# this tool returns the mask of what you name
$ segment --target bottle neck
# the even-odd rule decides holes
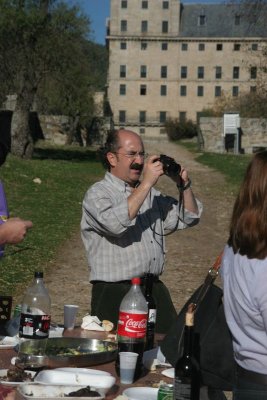
[[[153,274],[149,273],[146,274],[145,285],[145,296],[152,296],[153,282]]]
[[[184,346],[183,355],[188,357],[193,355],[193,348],[194,330],[194,326],[189,326],[185,325],[184,332]]]

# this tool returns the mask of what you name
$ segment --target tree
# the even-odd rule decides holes
[[[44,88],[46,79],[56,80],[59,75],[65,76],[69,73],[74,65],[78,68],[77,59],[83,64],[85,60],[85,55],[83,51],[83,44],[90,31],[90,20],[82,14],[77,6],[69,7],[63,2],[59,3],[55,0],[0,0],[0,61],[1,65],[0,80],[5,83],[0,88],[5,95],[15,93],[17,97],[16,105],[13,114],[11,126],[11,152],[15,155],[22,157],[32,157],[33,145],[29,127],[29,113],[34,107],[34,102],[42,88]]]

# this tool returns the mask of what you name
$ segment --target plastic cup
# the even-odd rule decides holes
[[[119,353],[120,363],[120,382],[123,384],[129,384],[133,383],[136,366],[138,355],[138,353],[130,352],[121,352]]]
[[[64,328],[69,330],[74,329],[76,317],[79,306],[77,305],[64,305]]]

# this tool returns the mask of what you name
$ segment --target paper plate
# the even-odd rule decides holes
[[[123,395],[127,396],[128,398],[128,400],[157,400],[158,388],[142,387],[131,387],[133,388],[129,388],[123,391]]]
[[[26,385],[20,386],[17,389],[20,394],[25,400],[61,400],[65,398],[69,400],[99,400],[104,399],[105,395],[99,390],[99,392],[100,396],[94,397],[89,396],[83,397],[69,397],[69,393],[74,392],[80,389],[85,388],[80,386],[70,386],[66,385],[62,386],[55,386],[43,385],[30,384]],[[64,396],[68,395],[67,397]]]
[[[30,383],[29,381],[21,382],[9,381],[3,380],[3,376],[4,378],[7,374],[8,369],[0,369],[0,384],[6,386],[16,386],[25,384],[29,384]],[[30,374],[33,378],[36,373],[35,371],[31,371],[25,370],[25,372],[29,374]]]
[[[67,367],[63,367],[62,368],[58,368],[54,369],[57,371],[61,371],[70,372],[75,374],[76,373],[81,373],[97,375],[103,375],[108,376],[112,375],[108,372],[100,370],[98,370],[90,368],[79,368]]]
[[[17,337],[5,336],[0,336],[0,349],[11,349],[17,345],[19,341]]]
[[[174,368],[168,368],[170,369],[163,370],[161,373],[165,376],[170,378],[174,378]]]

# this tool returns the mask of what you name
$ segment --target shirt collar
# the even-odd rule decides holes
[[[126,182],[119,178],[109,172],[106,172],[105,177],[105,179],[109,182],[113,183],[121,192],[127,192],[132,191],[132,187]],[[136,185],[136,187],[139,186],[140,182],[138,181]]]

